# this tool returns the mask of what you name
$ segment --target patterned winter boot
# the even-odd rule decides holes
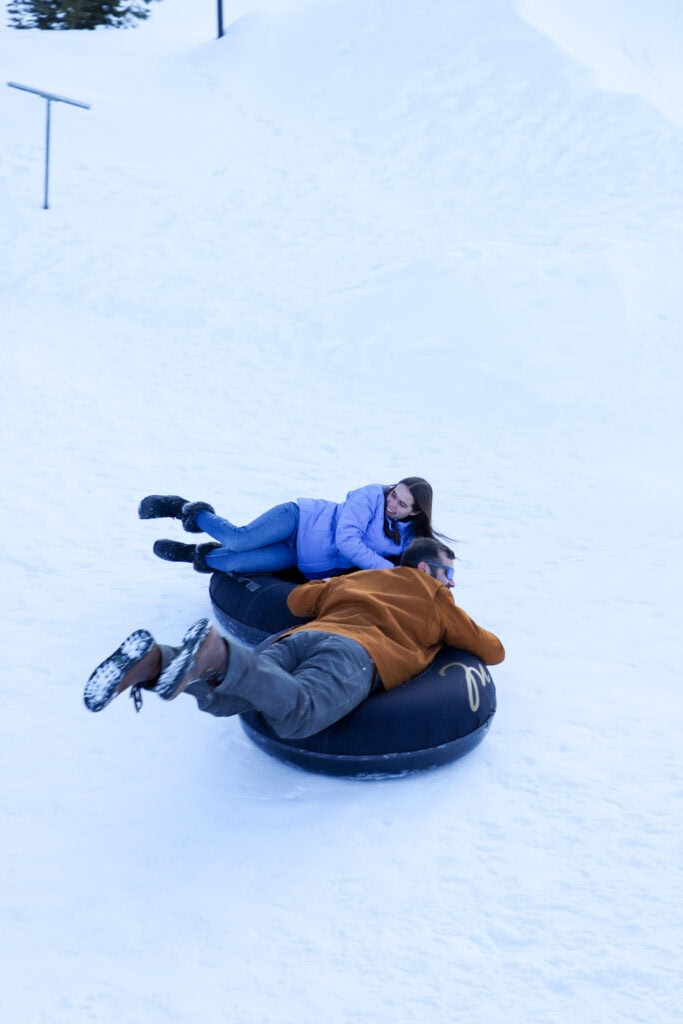
[[[100,712],[117,696],[129,689],[135,698],[136,710],[139,706],[140,698],[140,689],[154,689],[162,666],[162,650],[147,630],[137,630],[127,637],[112,655],[111,655],[96,668],[86,683],[83,696],[86,707],[93,712]]]
[[[186,632],[181,649],[173,660],[162,672],[154,691],[165,700],[172,700],[185,690],[191,681],[200,680],[217,684],[225,677],[229,661],[229,646],[207,619],[200,619]]]

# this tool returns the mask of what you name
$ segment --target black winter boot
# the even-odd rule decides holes
[[[215,570],[206,564],[206,557],[210,552],[222,547],[218,542],[208,542],[197,546],[185,545],[188,547],[193,547],[195,552],[193,560],[193,564],[195,571],[202,573],[213,573]]]
[[[197,515],[203,511],[214,513],[214,509],[210,504],[203,502],[187,502],[183,504],[180,514],[177,517],[182,519],[183,528],[188,532],[199,533],[203,532],[196,522]]]
[[[138,513],[140,519],[171,518],[180,519],[183,506],[187,504],[187,500],[177,495],[147,495],[141,502],[139,506]]]
[[[153,551],[155,555],[164,560],[175,562],[184,562],[192,564],[194,563],[197,551],[197,545],[184,543],[167,539],[158,539],[153,546]]]

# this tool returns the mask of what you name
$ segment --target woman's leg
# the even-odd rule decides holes
[[[295,541],[299,520],[299,506],[294,502],[288,502],[274,507],[247,525],[237,527],[228,520],[208,511],[201,511],[196,517],[195,522],[200,529],[219,542],[226,550],[234,552],[243,552],[288,542],[292,547]]]
[[[209,569],[230,573],[265,573],[276,572],[295,567],[297,563],[295,545],[286,543],[281,543],[253,550],[241,551],[231,551],[224,548],[217,548],[206,554],[204,560]]]

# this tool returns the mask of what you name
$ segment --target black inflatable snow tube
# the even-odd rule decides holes
[[[487,668],[476,656],[460,649],[445,646],[425,672],[398,688],[372,695],[343,719],[319,733],[305,739],[285,740],[272,731],[257,711],[241,715],[242,726],[251,740],[268,754],[306,769],[338,776],[390,776],[450,763],[476,747],[484,739],[496,710],[496,689]],[[215,616],[225,631],[251,646],[304,620],[292,616],[285,599],[295,583],[273,575],[235,576],[216,572],[211,578],[210,593]]]

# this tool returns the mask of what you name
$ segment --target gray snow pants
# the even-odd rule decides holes
[[[227,640],[230,650],[228,673],[218,686],[210,687],[203,680],[190,683],[185,692],[196,698],[200,710],[219,717],[257,710],[281,738],[302,738],[315,734],[345,716],[369,695],[375,679],[374,663],[361,645],[349,638],[319,631],[308,630],[294,633],[255,653],[233,639]]]

